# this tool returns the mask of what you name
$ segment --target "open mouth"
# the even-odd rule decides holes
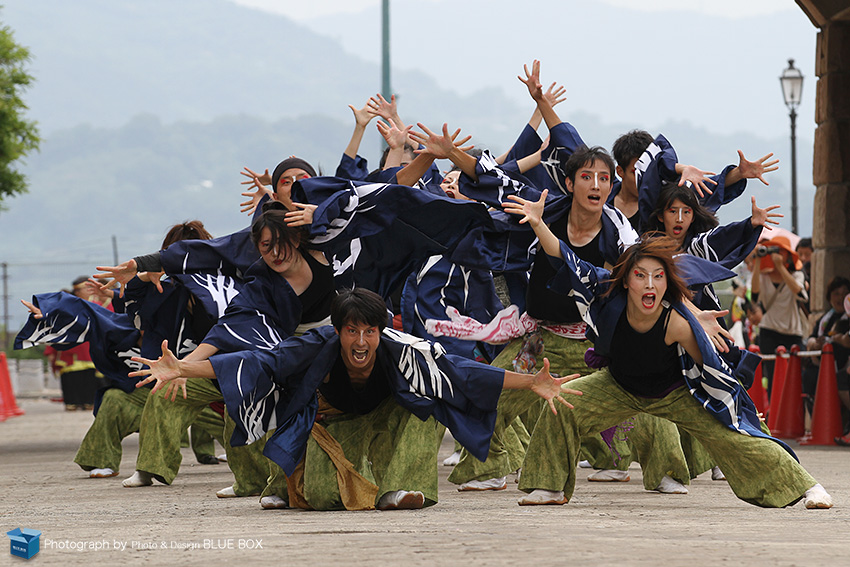
[[[597,203],[601,201],[601,196],[599,195],[589,195],[588,198],[591,202]]]
[[[457,197],[456,196],[455,192],[449,189],[448,189],[444,191],[448,197],[453,199]]]
[[[645,308],[650,309],[654,307],[656,301],[656,297],[655,293],[647,293],[642,296],[642,303]]]
[[[681,226],[674,226],[672,230],[673,234],[677,236],[681,234],[683,231],[683,227]]]
[[[368,349],[352,349],[352,358],[356,363],[361,363],[366,361],[369,353]]]

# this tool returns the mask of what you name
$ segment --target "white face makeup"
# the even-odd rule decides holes
[[[567,179],[567,189],[573,193],[573,205],[589,211],[597,212],[601,210],[607,200],[611,190],[611,172],[601,159],[597,159],[593,164],[587,163],[576,172],[574,183]]]
[[[667,290],[667,282],[666,271],[663,264],[654,258],[644,258],[637,261],[628,275],[625,285],[628,292],[628,299],[630,306],[637,308],[640,313],[648,315],[654,313],[660,308],[662,300]]]

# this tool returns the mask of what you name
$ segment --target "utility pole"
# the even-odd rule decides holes
[[[381,91],[385,99],[389,100],[392,94],[390,78],[390,27],[389,4],[389,0],[382,0],[382,84]]]
[[[390,77],[390,29],[389,0],[382,0],[382,73],[381,92],[383,97],[388,101],[391,99],[392,93]],[[382,138],[382,146],[386,148],[386,141]]]
[[[119,262],[119,259],[117,243],[117,237],[114,235],[112,235],[113,260],[113,265],[117,266]]]

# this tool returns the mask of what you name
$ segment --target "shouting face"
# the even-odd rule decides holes
[[[381,332],[377,326],[372,326],[360,323],[346,323],[338,331],[340,338],[341,355],[344,363],[350,374],[358,376],[369,375],[375,363],[377,349],[380,343]]]
[[[637,309],[642,315],[652,315],[660,309],[661,303],[667,289],[667,280],[666,271],[663,264],[654,258],[642,258],[636,262],[628,276],[625,286],[628,292],[628,301],[630,306]]]

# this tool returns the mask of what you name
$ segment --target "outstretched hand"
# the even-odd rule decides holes
[[[240,203],[241,208],[240,212],[251,214],[253,214],[263,197],[266,195],[272,196],[273,192],[266,187],[258,177],[254,177],[251,182],[254,186],[254,190],[241,193],[242,196],[249,197],[249,200]]]
[[[349,104],[348,106],[351,110],[354,116],[356,125],[364,129],[368,124],[377,114],[370,106],[368,101],[362,108],[358,109]]]
[[[550,364],[548,358],[544,358],[543,363],[543,368],[538,372],[534,376],[531,388],[537,395],[546,400],[553,414],[557,415],[557,410],[554,402],[556,400],[568,408],[573,410],[574,406],[566,401],[562,396],[562,394],[582,395],[582,392],[573,389],[563,388],[562,385],[580,376],[579,374],[575,374],[564,377],[555,378],[549,373]]]
[[[101,287],[101,283],[91,278],[82,283],[86,298],[91,301],[93,296],[97,303],[102,305],[113,298],[113,293],[112,289],[105,289]]]
[[[527,65],[523,66],[525,78],[518,74],[518,79],[524,84],[525,84],[532,98],[537,102],[545,99],[540,80],[540,61],[535,59],[532,64],[532,68],[530,72]]]
[[[33,303],[22,299],[21,302],[29,311],[33,315],[34,319],[43,319],[43,314],[40,308],[36,307]]]
[[[242,181],[241,185],[253,185],[257,179],[262,185],[270,186],[272,183],[272,179],[268,169],[261,175],[256,173],[247,167],[244,167],[244,171],[239,171],[241,175],[248,177],[248,180]]]
[[[717,186],[717,182],[707,176],[715,175],[715,172],[704,171],[694,166],[688,165],[683,165],[681,176],[678,186],[683,186],[690,183],[701,199],[706,194],[711,195],[712,191],[707,187],[706,182]]]
[[[148,368],[128,373],[129,377],[144,377],[136,385],[137,389],[154,381],[156,382],[152,389],[154,393],[162,388],[167,387],[164,397],[172,401],[176,400],[178,390],[182,388],[183,398],[187,399],[186,378],[181,376],[178,360],[168,348],[168,341],[164,340],[162,344],[162,355],[154,361],[141,357],[132,357],[131,360],[145,364]]]
[[[503,209],[506,213],[520,215],[523,217],[519,222],[521,224],[527,223],[533,228],[537,227],[542,221],[542,217],[546,198],[548,194],[548,189],[544,189],[537,201],[530,201],[522,198],[516,195],[508,195],[509,201],[502,204]]]
[[[739,160],[738,168],[741,175],[744,179],[758,178],[765,186],[770,184],[764,179],[763,174],[778,170],[779,159],[775,159],[768,161],[774,154],[770,153],[755,161],[748,161],[741,150],[738,150]]]
[[[554,82],[553,82],[543,95],[543,98],[553,107],[567,99],[565,95],[566,91],[565,87]]]
[[[374,96],[376,97],[371,97],[367,104],[368,109],[375,115],[379,116],[387,120],[394,119],[398,119],[396,95],[392,94],[389,102],[379,93]]]
[[[474,145],[464,146],[471,138],[471,136],[467,136],[457,141],[457,139],[462,129],[459,128],[453,133],[449,135],[447,123],[444,123],[442,129],[442,135],[436,134],[430,130],[422,123],[416,124],[424,133],[424,135],[414,131],[410,131],[410,138],[419,144],[423,146],[423,149],[418,149],[414,152],[420,154],[424,153],[431,155],[438,159],[448,159],[455,149],[466,152],[472,149]]]
[[[407,126],[400,129],[396,121],[392,119],[388,119],[388,124],[381,121],[376,122],[377,129],[386,141],[389,148],[394,149],[402,148],[407,141],[412,125]]]
[[[728,309],[720,311],[699,311],[696,315],[697,319],[718,352],[728,352],[729,348],[724,339],[724,337],[734,342],[734,339],[729,332],[719,324],[718,318],[723,317],[729,313]]]
[[[313,219],[313,214],[318,205],[297,203],[293,202],[296,209],[288,212],[285,215],[285,221],[287,225],[295,227],[307,225],[311,224]]]
[[[757,227],[761,226],[770,229],[767,225],[770,224],[778,225],[780,223],[774,218],[784,218],[783,214],[770,212],[781,207],[778,205],[773,205],[763,209],[757,207],[755,195],[751,199],[752,205],[751,222],[753,227]]]
[[[107,283],[100,286],[102,290],[107,290],[113,287],[116,282],[120,285],[119,297],[123,297],[126,285],[131,280],[136,276],[138,272],[135,260],[131,259],[116,266],[109,267],[99,266],[95,268],[100,271],[92,276],[96,279],[110,279]],[[163,291],[158,279],[153,282],[161,294]]]

